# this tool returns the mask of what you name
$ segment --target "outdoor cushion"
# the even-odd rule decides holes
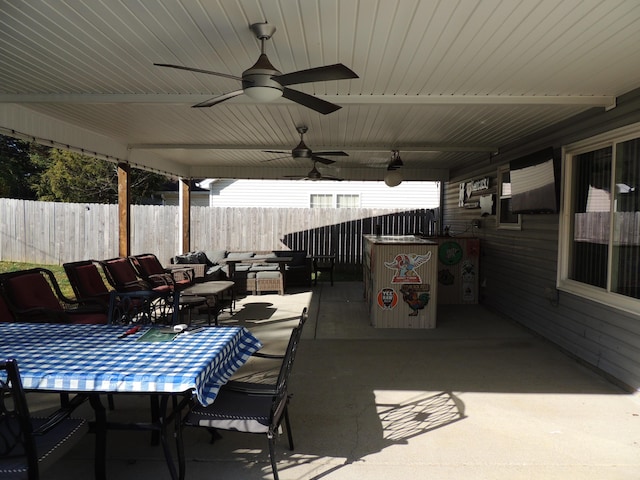
[[[206,261],[202,262],[196,254],[195,252],[192,252],[184,254],[174,256],[174,264],[189,264],[206,263]]]
[[[15,320],[4,299],[1,295],[0,297],[0,322],[12,322]]]
[[[273,402],[272,395],[259,395],[253,396],[231,391],[223,391],[216,398],[215,409],[197,406],[187,418],[194,424],[204,427],[255,433],[267,433],[270,425],[270,414]],[[252,412],[250,416],[246,414]]]
[[[250,267],[250,271],[256,272],[259,271],[279,271],[279,265],[274,263],[272,264],[255,264]]]
[[[94,295],[103,295],[107,289],[100,274],[94,265],[78,266],[75,271],[78,280],[82,285],[84,292],[93,292]],[[106,294],[108,298],[108,292]]]
[[[279,271],[272,271],[267,270],[263,271],[257,271],[256,274],[256,278],[261,279],[276,279],[280,278],[281,274]]]
[[[212,265],[217,265],[222,263],[226,257],[227,251],[223,249],[215,249],[211,250],[203,250],[211,266]]]
[[[166,273],[164,269],[155,256],[150,256],[141,255],[136,257],[136,261],[140,264],[142,271],[148,275],[162,274]]]
[[[251,269],[252,265],[250,264],[236,264],[235,267],[235,271],[236,273],[247,272]]]
[[[255,252],[229,252],[227,256],[227,260],[240,260],[252,258],[255,256]]]
[[[227,280],[227,275],[223,269],[223,265],[213,265],[206,270],[204,276],[196,280],[200,282],[212,281]]]
[[[81,312],[68,312],[70,321],[70,323],[75,324],[88,324],[97,325],[104,324],[108,323],[108,318],[107,314],[103,313]]]
[[[139,280],[135,273],[128,259],[124,258],[120,258],[113,261],[109,262],[109,269],[112,273],[115,280],[118,284],[126,284],[136,282]]]
[[[52,310],[63,311],[63,307],[59,302],[45,278],[39,273],[27,274],[12,278],[8,283],[14,303],[21,309],[26,309],[39,307]]]
[[[210,262],[207,256],[204,251],[195,251],[194,254],[197,261],[193,263],[209,264]]]

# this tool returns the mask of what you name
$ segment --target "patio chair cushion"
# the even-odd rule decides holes
[[[221,391],[215,399],[215,408],[197,407],[190,413],[189,420],[194,424],[204,427],[252,433],[268,433],[270,424],[270,416],[273,399],[271,395],[258,395],[252,396],[241,392],[227,391]]]
[[[109,298],[109,291],[95,265],[91,264],[91,265],[80,266],[75,269],[75,273],[78,282],[80,282],[83,290],[87,297],[96,297],[108,302]]]
[[[15,321],[13,315],[9,309],[4,298],[0,295],[0,322],[11,322]]]
[[[36,308],[38,307],[52,310],[63,311],[63,308],[45,278],[39,273],[30,273],[12,278],[10,283],[11,297],[14,303],[22,309]]]
[[[86,324],[97,325],[106,324],[108,320],[107,314],[96,312],[67,312],[69,318],[72,324]]]
[[[162,274],[166,273],[164,269],[156,257],[151,255],[140,255],[135,257],[137,261],[146,274],[151,275]]]
[[[122,285],[139,282],[139,279],[136,274],[128,259],[126,258],[119,258],[109,262],[109,270],[112,274],[115,280],[118,284]]]

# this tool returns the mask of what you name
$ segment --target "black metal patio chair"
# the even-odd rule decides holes
[[[94,299],[77,300],[66,297],[62,292],[53,272],[44,268],[34,268],[25,270],[4,273],[0,277],[0,287],[6,306],[16,322],[40,322],[86,324],[107,324],[107,314],[105,305]]]
[[[83,399],[78,397],[46,418],[31,417],[22,385],[17,360],[11,359],[6,361],[0,361],[0,478],[8,480],[17,479],[37,480],[41,472],[53,464],[70,450],[89,430],[86,420],[71,418],[70,415]]]
[[[227,388],[220,391],[213,404],[208,406],[194,405],[185,418],[184,425],[203,427],[210,429],[212,433],[212,442],[219,430],[226,430],[267,435],[270,459],[274,480],[279,479],[275,454],[275,445],[281,424],[284,419],[290,450],[294,448],[290,422],[288,412],[288,405],[290,398],[288,391],[288,383],[301,333],[302,327],[296,326],[292,330],[276,383],[270,387],[259,387],[261,391],[255,391]]]

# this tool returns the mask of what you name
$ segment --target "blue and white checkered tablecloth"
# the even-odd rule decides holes
[[[213,402],[220,388],[251,355],[262,347],[261,342],[243,327],[208,327],[197,333],[178,335],[174,340],[165,342],[145,342],[137,341],[149,327],[121,339],[117,337],[129,328],[115,325],[82,325],[2,323],[0,327],[0,359],[17,358],[24,389],[69,392],[98,392],[179,393],[192,390],[200,404],[207,405]]]

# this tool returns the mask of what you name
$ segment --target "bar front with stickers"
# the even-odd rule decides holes
[[[369,308],[371,325],[378,328],[435,328],[437,307],[438,243],[411,235],[395,236],[373,235],[364,235],[364,248],[363,275],[366,300]]]

